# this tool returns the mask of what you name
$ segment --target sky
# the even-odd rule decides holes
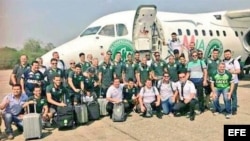
[[[105,15],[119,11],[134,10],[140,5],[153,4],[157,6],[158,11],[188,13],[200,13],[218,11],[231,10],[250,9],[250,0],[0,0],[0,47],[8,46],[14,48],[20,49],[28,39],[33,39],[41,41],[44,45],[48,43],[53,43],[56,47],[76,37],[90,24],[97,19]]]

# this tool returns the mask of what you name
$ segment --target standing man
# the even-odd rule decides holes
[[[174,114],[175,115],[178,113],[176,112],[181,112],[182,114],[183,110],[185,113],[187,108],[189,111],[189,116],[191,121],[193,121],[195,118],[195,106],[197,102],[195,94],[196,94],[196,90],[194,84],[189,80],[187,80],[186,72],[180,72],[178,76],[179,76],[179,80],[176,84],[177,91],[176,92],[174,96],[175,97],[179,96],[179,101],[177,102],[173,108]]]
[[[218,67],[217,71],[212,74],[211,79],[211,86],[212,92],[211,96],[213,99],[213,103],[215,108],[214,115],[216,115],[221,112],[219,101],[220,96],[222,93],[225,106],[226,113],[226,117],[228,120],[231,116],[232,109],[231,108],[231,98],[234,88],[234,83],[233,78],[231,73],[226,70],[225,69],[225,63],[223,62],[221,62]]]
[[[206,62],[207,66],[208,74],[208,78],[211,78],[214,72],[215,73],[217,71],[218,67],[218,64],[222,61],[218,58],[219,56],[219,51],[218,49],[214,49],[212,52],[212,54],[211,58],[207,58]],[[209,109],[209,102],[211,91],[211,86],[210,81],[208,81],[208,85],[204,87],[206,96],[205,101],[205,108],[208,109]]]
[[[238,60],[233,59],[232,56],[231,49],[230,51],[229,49],[224,51],[224,61],[226,66],[226,70],[227,70],[233,75],[234,87],[231,98],[232,100],[232,114],[235,115],[237,114],[237,103],[238,105],[237,96],[237,91],[239,79],[238,80],[238,75],[240,72],[240,62],[239,64]]]
[[[197,49],[195,47],[195,43],[194,42],[190,42],[189,47],[189,53],[187,54],[189,54],[188,58],[190,62],[193,58],[192,57],[192,52],[197,51]]]
[[[21,55],[20,58],[20,64],[15,65],[13,69],[12,73],[10,77],[10,81],[9,84],[11,85],[20,84],[20,82],[22,75],[26,70],[30,68],[29,64],[28,63],[28,56],[26,55]]]
[[[121,59],[121,54],[122,53],[118,52],[117,53],[115,56],[115,58],[113,62],[114,66],[114,70],[116,77],[120,79],[120,82],[123,82],[122,73],[124,65],[124,64]]]
[[[106,56],[104,57],[104,61],[99,67],[99,84],[101,84],[101,96],[105,97],[106,95],[107,90],[113,81],[116,76],[114,72],[114,68],[112,64],[111,65],[110,56]]]
[[[52,58],[56,59],[58,63],[57,64],[57,68],[61,69],[63,72],[64,72],[66,68],[65,65],[64,61],[60,59],[59,53],[55,51],[55,52],[52,53]]]
[[[136,82],[136,78],[135,76],[137,69],[136,71],[137,67],[137,64],[134,63],[132,59],[132,55],[130,54],[127,55],[127,60],[124,64],[123,71],[123,82],[125,83],[129,81],[127,80],[131,78],[134,82]]]
[[[187,71],[188,70],[186,77],[188,77],[185,79],[189,79],[188,78],[194,83],[195,87],[197,90],[197,94],[199,105],[199,112],[202,113],[203,113],[205,109],[204,100],[203,86],[207,86],[207,67],[204,61],[198,59],[198,53],[195,51],[192,52],[192,56],[193,60],[188,63]]]
[[[10,140],[14,138],[12,126],[12,122],[14,122],[16,124],[17,128],[19,131],[23,131],[22,121],[23,115],[23,105],[28,99],[27,95],[22,93],[21,85],[19,84],[14,84],[16,85],[12,85],[12,93],[5,96],[3,100],[0,105],[0,109],[3,110],[3,119],[5,124],[7,137]]]
[[[175,61],[175,59],[173,55],[170,55],[169,60],[166,66],[167,70],[167,72],[168,72],[170,76],[170,80],[174,82],[178,81],[178,65]]]
[[[84,53],[80,53],[79,55],[80,61],[78,64],[81,66],[82,72],[85,72],[91,65],[89,62],[85,61],[85,54]]]
[[[159,52],[156,52],[154,53],[155,59],[152,63],[151,66],[153,72],[152,75],[153,73],[153,78],[155,82],[153,83],[156,85],[158,81],[158,80],[162,79],[163,73],[166,72],[167,72],[167,65],[165,61],[161,59],[160,54]]]
[[[177,35],[174,31],[171,35],[172,39],[170,40],[169,41],[168,46],[172,53],[175,49],[178,49],[181,55],[183,50],[183,45],[177,37]]]
[[[54,58],[53,57],[50,61],[51,65],[51,67],[45,71],[45,72],[44,76],[47,81],[47,85],[51,84],[53,83],[53,79],[55,75],[59,75],[61,79],[61,82],[63,82],[64,76],[63,69],[62,71],[59,67],[58,69],[57,66],[58,60]]]
[[[151,66],[149,66],[147,65],[147,61],[146,57],[143,57],[141,62],[138,67],[137,74],[136,72],[136,77],[138,85],[139,88],[144,87],[147,79],[150,79],[152,76],[152,71]]]
[[[30,64],[32,65],[31,68],[25,71],[22,76],[21,83],[22,88],[23,92],[25,92],[28,97],[34,96],[33,95],[33,91],[35,86],[38,85],[41,87],[44,87],[45,83],[44,79],[44,75],[39,71],[39,63],[36,61],[34,61]],[[44,93],[43,96],[45,95]]]

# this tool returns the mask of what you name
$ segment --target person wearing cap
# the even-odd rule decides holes
[[[75,67],[75,71],[70,72],[68,78],[69,91],[70,95],[74,97],[74,104],[80,103],[80,96],[81,98],[80,94],[81,90],[84,90],[84,78],[83,74],[81,70],[81,65],[79,64],[78,63]]]
[[[78,63],[81,67],[82,72],[85,72],[91,65],[89,62],[85,61],[85,54],[83,53],[81,53],[79,54],[80,62]]]
[[[99,82],[98,76],[95,74],[96,70],[94,67],[89,67],[91,68],[88,68],[86,72],[84,74],[84,81],[83,79],[84,85],[84,92],[89,96],[93,96],[94,100],[95,99],[100,96],[99,95],[99,94],[97,95],[95,91],[95,87],[97,87],[99,85],[98,80]]]

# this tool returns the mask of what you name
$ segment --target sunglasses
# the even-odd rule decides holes
[[[154,56],[159,57],[161,55],[156,55]]]
[[[50,64],[56,65],[58,63],[52,63]]]
[[[192,55],[192,57],[197,57],[199,55]]]
[[[76,63],[70,63],[71,65]]]

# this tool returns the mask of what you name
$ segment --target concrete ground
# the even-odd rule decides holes
[[[174,117],[164,116],[163,119],[159,119],[154,116],[153,118],[143,118],[137,114],[133,113],[129,116],[125,122],[117,123],[112,122],[107,116],[99,120],[80,126],[73,130],[62,131],[58,131],[58,129],[43,130],[43,139],[37,139],[35,140],[48,141],[77,141],[81,140],[88,141],[114,141],[118,140],[123,141],[167,141],[165,140],[174,141],[223,141],[223,126],[226,124],[246,124],[250,125],[250,109],[249,111],[250,103],[250,97],[249,93],[250,87],[250,80],[243,80],[239,82],[238,95],[238,101],[239,105],[238,114],[234,116],[230,119],[225,119],[225,116],[221,114],[221,115],[214,116],[211,111],[207,111],[201,115],[197,115],[195,121],[191,121],[185,117]],[[2,70],[0,73],[0,99],[1,98],[8,93],[12,91],[8,84],[9,78],[11,71],[9,70]],[[15,132],[15,136],[14,140],[19,141],[24,140],[23,135]],[[4,123],[1,127],[2,131],[4,131]]]

